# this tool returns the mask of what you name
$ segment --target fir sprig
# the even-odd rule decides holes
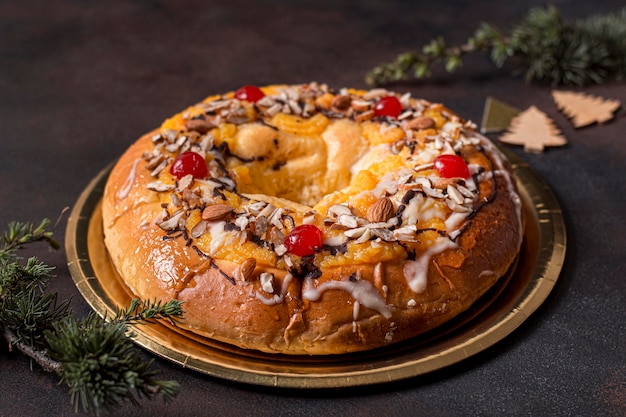
[[[128,324],[137,324],[152,323],[156,320],[165,319],[176,325],[183,314],[182,303],[177,300],[172,300],[165,303],[155,299],[151,301],[142,301],[138,299],[132,299],[128,308],[121,308],[117,310],[116,314],[110,321]]]
[[[70,314],[69,307],[69,299],[57,306],[57,294],[40,294],[33,291],[23,293],[19,293],[9,297],[3,303],[0,312],[0,323],[2,323],[3,327],[15,335],[16,341],[27,345],[36,350],[45,350],[46,344],[43,339],[43,335],[46,330],[50,330],[55,322],[63,319]]]
[[[57,249],[61,246],[53,237],[53,232],[48,230],[51,223],[49,219],[44,219],[36,228],[33,223],[27,222],[12,222],[8,224],[8,230],[3,233],[2,238],[3,246],[0,252],[0,259],[4,259],[13,255],[15,251],[24,247],[25,245],[39,241],[45,241],[49,243],[52,248]]]
[[[72,403],[77,411],[82,409],[97,415],[111,411],[122,402],[127,400],[138,405],[140,398],[152,399],[159,396],[165,401],[169,401],[179,393],[179,384],[174,381],[164,381],[157,378],[157,372],[150,369],[153,361],[143,359],[133,347],[129,337],[129,325],[155,322],[159,320],[168,320],[175,324],[181,319],[183,313],[180,302],[175,300],[164,303],[156,300],[148,301],[132,300],[128,308],[119,309],[111,320],[102,319],[93,313],[83,320],[78,320],[71,313],[68,300],[57,304],[57,294],[44,293],[51,278],[53,269],[32,256],[23,265],[17,251],[28,245],[40,241],[46,242],[55,249],[60,246],[54,239],[50,221],[46,219],[37,226],[31,223],[14,222],[9,224],[6,232],[0,237],[0,332],[8,343],[10,349],[16,348],[42,367],[46,371],[58,374],[62,382],[68,385]]]
[[[536,80],[559,84],[582,86],[593,83],[601,83],[610,78],[623,79],[626,75],[626,8],[616,13],[592,16],[584,20],[566,21],[555,6],[531,9],[525,19],[515,25],[509,33],[505,34],[489,23],[481,23],[473,35],[461,46],[449,46],[442,37],[434,39],[417,53],[410,52],[398,55],[395,61],[378,66],[366,75],[366,81],[370,84],[383,84],[417,78],[423,78],[431,75],[431,67],[437,62],[443,62],[446,70],[451,73],[463,65],[463,57],[468,53],[480,52],[488,54],[496,67],[502,67],[507,60],[514,58],[519,66],[517,73],[523,73],[527,81]]]
[[[159,394],[166,403],[174,398],[180,390],[176,381],[163,381],[155,378],[156,372],[149,369],[153,361],[144,361],[135,349],[126,334],[128,329],[126,320],[107,322],[92,313],[82,321],[69,317],[53,325],[54,329],[46,333],[49,356],[61,364],[60,372],[61,380],[69,386],[71,398],[76,410],[85,410],[97,415],[110,412],[125,399],[138,406],[140,397],[152,399]]]

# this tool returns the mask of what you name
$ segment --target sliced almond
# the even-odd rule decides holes
[[[341,215],[352,215],[352,213],[349,207],[345,205],[341,204],[337,204],[330,206],[327,211],[328,215],[334,218],[338,218]]]
[[[185,213],[182,209],[174,213],[169,219],[165,220],[158,224],[162,229],[167,231],[175,229],[178,226],[180,221]]]
[[[162,154],[158,154],[153,157],[151,157],[147,165],[146,166],[147,169],[152,170],[158,166],[165,158],[166,160],[166,156]]]
[[[458,204],[463,204],[464,200],[464,198],[462,194],[457,190],[457,188],[452,185],[448,185],[447,189],[446,189],[448,196],[448,198]]]
[[[203,210],[202,215],[202,219],[211,221],[215,220],[219,220],[224,218],[234,210],[232,206],[224,204],[215,204],[208,206]]]
[[[259,278],[260,280],[261,286],[264,291],[271,294],[274,292],[273,285],[274,279],[274,275],[270,273],[264,272],[262,273],[261,273]]]
[[[177,188],[179,191],[183,191],[187,189],[194,183],[194,179],[192,175],[188,174],[179,179],[177,183]]]
[[[352,100],[351,103],[351,107],[356,111],[360,112],[364,112],[370,110],[372,103],[368,101],[364,100]]]
[[[366,121],[371,119],[373,118],[375,113],[374,110],[369,110],[362,113],[360,113],[354,116],[354,120],[358,122]]]
[[[434,188],[441,189],[441,190],[446,189],[449,185],[455,186],[461,182],[463,182],[463,178],[458,178],[455,177],[451,178],[441,178],[436,181],[433,185]]]
[[[385,222],[391,218],[395,213],[395,208],[392,201],[388,197],[384,197],[379,199],[371,205],[366,214],[366,218],[373,223],[381,222]]]
[[[348,228],[354,228],[358,227],[358,221],[356,217],[352,215],[345,214],[341,214],[338,218],[337,220],[337,224],[339,224]]]
[[[176,185],[170,184],[166,184],[160,181],[154,181],[146,185],[146,188],[153,191],[160,192],[170,191],[174,189]]]
[[[191,233],[191,237],[195,239],[201,236],[206,232],[207,228],[207,220],[203,220],[199,222],[192,228]]]

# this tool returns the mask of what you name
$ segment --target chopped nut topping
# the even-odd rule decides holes
[[[166,184],[160,181],[156,181],[149,183],[146,187],[152,191],[161,192],[170,191],[174,189],[176,185],[170,184]]]
[[[328,208],[327,213],[330,217],[337,218],[341,215],[352,215],[352,212],[348,206],[341,204],[337,204]]]
[[[341,214],[337,219],[337,224],[344,226],[348,228],[354,228],[358,227],[358,221],[356,217],[352,215],[345,214]]]
[[[197,238],[201,236],[206,232],[207,228],[207,220],[203,220],[199,222],[192,228],[191,233],[191,237],[193,238]]]
[[[151,191],[171,193],[168,203],[162,204],[164,213],[152,221],[168,232],[168,239],[183,235],[190,241],[210,232],[217,233],[210,222],[228,219],[220,236],[212,240],[207,254],[212,254],[222,246],[252,242],[267,250],[271,250],[287,265],[292,262],[284,243],[286,234],[300,224],[318,224],[321,220],[329,234],[323,238],[326,248],[353,244],[367,244],[377,248],[384,242],[419,242],[417,224],[424,210],[436,210],[440,216],[466,216],[475,208],[478,191],[477,182],[484,180],[480,166],[469,164],[471,177],[465,180],[457,178],[441,178],[432,171],[434,157],[443,154],[459,154],[463,146],[476,145],[481,141],[468,131],[476,127],[441,109],[441,105],[413,98],[408,93],[397,97],[402,105],[402,112],[396,117],[375,118],[374,108],[379,99],[393,95],[385,89],[374,89],[361,94],[345,88],[335,92],[325,85],[311,83],[303,86],[278,87],[273,94],[265,95],[251,107],[240,100],[223,96],[219,99],[198,104],[194,110],[183,113],[183,126],[164,130],[152,137],[154,149],[142,155],[146,168],[156,180],[146,185]],[[238,190],[239,164],[251,164],[273,158],[272,153],[241,158],[233,152],[237,143],[230,140],[243,123],[259,123],[279,131],[279,126],[273,126],[272,118],[281,112],[297,116],[298,124],[319,114],[328,119],[341,118],[361,122],[375,119],[378,128],[371,143],[387,146],[392,155],[407,154],[414,165],[379,180],[371,192],[376,200],[363,215],[362,206],[350,200],[330,206],[325,214],[311,211],[298,213],[277,203],[273,204],[248,198]],[[182,177],[174,185],[162,174],[176,155],[188,150],[199,153],[207,161],[208,175],[202,178]],[[248,279],[255,267],[250,257],[237,269],[242,279]],[[186,234],[184,227],[194,210],[201,210],[201,220]],[[271,293],[275,278],[270,274],[262,277],[264,290]],[[446,223],[447,229],[442,232],[452,239],[462,232]],[[437,127],[440,119],[432,114],[439,114],[445,119],[443,126]],[[210,131],[219,127],[220,131],[214,135]],[[424,134],[425,129],[432,129],[432,133]]]
[[[182,209],[174,213],[169,219],[162,221],[164,222],[159,223],[159,226],[164,230],[172,230],[178,227],[179,226],[179,222],[182,218],[185,213]]]
[[[262,289],[266,292],[270,294],[274,292],[273,286],[274,276],[270,273],[264,272],[260,274],[260,281]]]
[[[463,196],[457,189],[457,188],[451,185],[448,185],[447,189],[448,197],[453,201],[458,204],[463,204],[464,200]]]
[[[354,120],[358,122],[369,120],[373,118],[374,114],[374,110],[368,110],[364,112],[356,115],[355,117],[354,115]]]
[[[453,178],[441,178],[437,179],[435,183],[434,182],[433,187],[441,190],[446,189],[449,185],[458,186],[456,185],[460,183],[465,181],[461,178],[451,177]]]

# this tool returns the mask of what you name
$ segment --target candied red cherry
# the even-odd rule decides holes
[[[403,109],[402,105],[398,99],[394,96],[388,96],[382,98],[377,101],[374,107],[374,115],[378,117],[379,116],[386,116],[396,118],[400,115]]]
[[[439,155],[434,161],[434,166],[442,178],[461,178],[466,179],[470,177],[468,166],[464,159],[456,155]]]
[[[190,174],[195,178],[202,178],[207,176],[208,172],[206,161],[201,155],[195,152],[187,151],[177,156],[170,168],[170,173],[178,179]]]
[[[261,90],[261,89],[255,86],[250,85],[246,85],[238,89],[235,93],[235,98],[243,101],[247,101],[253,103],[255,103],[264,97],[265,95]]]
[[[285,245],[288,252],[298,256],[308,256],[313,254],[322,247],[322,233],[320,229],[314,225],[301,225],[296,227],[290,232],[289,232],[285,238]]]

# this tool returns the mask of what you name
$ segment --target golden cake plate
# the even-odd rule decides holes
[[[418,376],[458,363],[492,346],[515,330],[544,302],[555,285],[563,265],[566,248],[566,232],[559,204],[550,189],[528,165],[507,149],[503,149],[513,166],[526,216],[523,246],[517,262],[503,279],[468,310],[452,321],[423,336],[386,347],[356,354],[323,356],[297,356],[266,354],[216,342],[164,323],[132,326],[132,338],[140,346],[183,367],[228,380],[257,385],[296,388],[332,388],[376,384]],[[111,263],[103,239],[101,208],[101,199],[111,165],[94,178],[80,196],[69,218],[66,234],[66,246],[69,270],[81,294],[93,309],[102,316],[112,317],[117,307],[127,307],[133,297]]]

